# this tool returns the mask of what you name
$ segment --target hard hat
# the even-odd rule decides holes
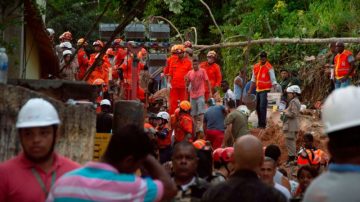
[[[84,38],[80,38],[77,42],[78,47],[79,46],[82,45],[85,46],[89,44],[85,41],[85,39]]]
[[[120,45],[120,44],[122,41],[122,39],[118,38],[119,39],[115,39],[113,42],[113,45]]]
[[[221,154],[221,157],[223,161],[227,163],[229,162],[233,162],[234,160],[234,148],[232,147],[227,147],[225,148],[224,148]]]
[[[206,141],[202,139],[199,139],[197,140],[192,143],[195,148],[199,150],[204,149],[206,145]]]
[[[157,118],[161,118],[167,121],[168,123],[170,120],[170,115],[166,112],[162,111],[164,112],[160,112],[157,114]]]
[[[72,51],[70,50],[65,50],[64,52],[63,50],[63,54],[62,52],[63,56],[67,55],[71,55],[72,53]]]
[[[107,99],[103,99],[102,101],[101,99],[100,106],[105,105],[111,106],[111,102]]]
[[[138,52],[137,56],[140,60],[141,59],[145,57],[146,57],[147,53],[147,50],[144,48],[143,48]]]
[[[108,48],[106,52],[106,55],[110,55],[115,56],[115,54],[112,48]]]
[[[100,40],[95,40],[97,41],[93,42],[93,46],[100,46],[102,49],[104,47],[104,43]]]
[[[216,57],[216,55],[217,55],[215,51],[210,51],[207,53],[207,57]]]
[[[176,54],[177,53],[181,53],[185,52],[185,46],[183,45],[176,45],[174,49],[176,50],[174,50]]]
[[[60,48],[64,48],[71,49],[72,48],[72,44],[69,42],[63,42],[60,44]]]
[[[48,28],[46,29],[50,36],[54,35],[55,33],[55,32],[52,28]]]
[[[260,57],[267,57],[267,53],[264,51],[263,50],[260,54]]]
[[[183,101],[181,101],[179,106],[181,110],[185,111],[189,111],[191,109],[191,105],[189,101],[185,100]]]
[[[71,41],[72,40],[72,36],[71,32],[67,31],[63,33],[59,38],[60,39],[67,40]]]
[[[28,100],[24,106],[20,109],[19,114],[17,119],[16,128],[23,128],[40,127],[47,126],[56,125],[60,124],[60,120],[57,112],[53,105],[47,101],[41,98],[33,98],[29,100]]]
[[[360,107],[358,107],[360,98],[360,87],[349,86],[349,87],[338,89],[332,92],[328,97],[325,102],[323,106],[322,115],[322,120],[324,124],[325,128],[325,133],[329,133],[357,126],[360,126]]]
[[[247,107],[246,105],[241,105],[236,109],[248,117],[249,115],[250,117],[250,111]]]
[[[189,41],[185,41],[184,44],[185,48],[192,48],[192,43]]]
[[[93,85],[100,85],[105,84],[105,81],[103,79],[97,78],[99,79],[94,80]]]
[[[294,93],[301,94],[301,90],[299,86],[297,85],[291,85],[293,86],[289,86],[286,90],[286,92],[290,93]]]
[[[213,153],[213,161],[216,162],[221,162],[221,157],[223,150],[223,148],[218,148],[214,150]]]

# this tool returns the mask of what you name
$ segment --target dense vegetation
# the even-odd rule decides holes
[[[147,21],[149,16],[162,16],[168,19],[184,34],[184,38],[194,41],[194,34],[190,31],[190,27],[196,27],[198,34],[198,44],[211,44],[223,41],[235,41],[275,37],[311,37],[315,38],[334,37],[355,37],[359,35],[360,27],[360,19],[358,15],[360,8],[359,0],[301,0],[297,1],[285,0],[205,0],[211,9],[224,36],[223,40],[214,25],[207,10],[200,1],[188,0],[149,0],[143,16],[138,16],[139,20]],[[276,66],[296,70],[301,66],[305,55],[317,55],[326,51],[327,45],[287,45],[267,44],[267,45],[238,48],[225,48],[217,50],[220,54],[219,61],[222,65],[225,76],[229,80],[233,78],[240,68],[244,67],[246,51],[249,50],[249,58],[248,65],[256,63],[258,51],[263,50],[268,51],[271,62]],[[92,2],[75,0],[67,0],[63,1],[49,0],[47,4],[47,26],[54,28],[59,35],[62,31],[71,30],[76,38],[82,36],[88,31],[97,15],[102,11],[105,3],[96,1]],[[122,16],[122,3],[113,0],[108,11],[101,22],[117,22]],[[172,31],[172,42],[179,42],[176,32]],[[359,46],[352,44],[350,48],[356,52]],[[98,31],[94,31],[91,40],[97,38]]]

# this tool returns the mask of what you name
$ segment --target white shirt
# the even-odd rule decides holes
[[[287,188],[277,183],[276,182],[274,188],[281,192],[287,199],[287,201],[289,201],[291,197],[291,195]]]

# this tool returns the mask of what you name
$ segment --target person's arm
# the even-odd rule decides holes
[[[241,88],[243,88],[243,83],[241,78],[240,77],[236,77],[235,82],[235,84],[239,86]]]
[[[273,85],[277,85],[277,82],[274,70],[273,68],[269,70],[269,73],[272,85],[275,86]]]
[[[143,164],[145,169],[147,170],[149,174],[152,178],[160,180],[163,183],[164,189],[162,200],[169,200],[173,198],[177,193],[177,188],[175,184],[172,180],[168,173],[166,171],[164,167],[160,165],[160,163],[151,155],[147,155]]]
[[[291,119],[296,117],[298,114],[299,113],[297,107],[296,107],[294,102],[290,102],[288,108],[285,110],[284,111],[286,117]]]
[[[255,76],[253,71],[251,79],[251,84],[249,89],[247,93],[248,95],[251,94],[251,93],[256,86],[255,80]]]
[[[344,78],[346,79],[352,74],[356,67],[355,66],[355,57],[354,59],[353,55],[349,55],[351,56],[348,56],[348,62],[350,63],[351,67],[349,71],[345,77]]]
[[[281,178],[281,184],[291,192],[291,186],[289,181],[287,177],[283,176]]]
[[[226,124],[226,128],[224,133],[224,137],[222,145],[222,147],[230,147],[233,145],[228,145],[229,142],[234,142],[232,134],[232,124],[228,124],[227,126]]]
[[[208,78],[206,81],[206,82],[208,86],[209,92],[209,97],[212,98],[213,96],[213,95],[210,82]]]
[[[222,75],[220,70],[220,66],[217,66],[216,71],[216,82],[214,87],[220,87],[222,80]]]

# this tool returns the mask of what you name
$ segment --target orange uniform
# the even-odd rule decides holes
[[[116,66],[120,66],[124,61],[125,58],[127,54],[127,51],[121,48],[118,48],[115,55],[115,64]]]
[[[157,130],[160,135],[158,135],[157,140],[158,147],[161,149],[164,148],[169,147],[171,144],[171,137],[170,130],[168,126],[163,127],[165,128],[158,128]]]
[[[180,115],[174,129],[175,131],[175,142],[180,142],[184,140],[185,140],[187,134],[190,134],[191,136],[192,137],[188,140],[191,141],[193,140],[193,134],[194,124],[192,118],[190,114],[180,114]]]
[[[176,54],[172,54],[171,56],[167,58],[167,66],[164,67],[163,71],[164,75],[167,75],[165,76],[169,75],[169,68],[170,64],[176,60],[178,59],[176,58],[178,58]]]
[[[170,106],[169,113],[172,115],[177,107],[177,101],[188,100],[188,99],[185,87],[185,80],[184,80],[187,73],[192,69],[192,65],[191,61],[187,58],[177,58],[170,62],[169,67],[169,75],[171,78],[171,86],[169,100],[170,98]]]
[[[210,64],[206,61],[201,63],[200,64],[200,68],[201,68],[205,69],[209,79],[212,90],[213,91],[215,87],[220,87],[222,79],[222,77],[219,65],[215,63]],[[208,100],[210,92],[208,88],[208,85],[205,85],[205,100]],[[215,92],[211,92],[213,93]]]
[[[104,80],[105,84],[108,84],[108,71],[109,67],[107,63],[104,63],[100,66],[95,67],[95,68],[89,76],[87,82],[87,83],[92,84],[96,79],[100,79],[99,78]]]
[[[272,84],[270,76],[269,71],[273,68],[269,62],[267,62],[263,65],[262,66],[260,61],[259,63],[255,64],[254,67],[254,73],[256,85],[256,91],[259,92],[270,90],[272,88]]]
[[[78,79],[81,80],[82,80],[86,72],[88,67],[89,61],[88,57],[85,51],[84,52],[84,48],[80,48],[78,51],[77,56],[77,58],[79,66],[79,72],[77,76]]]
[[[352,52],[347,50],[344,50],[341,54],[337,54],[334,59],[335,70],[334,68],[335,77],[338,81],[339,80],[346,76],[349,72],[351,68],[351,64],[348,62],[348,58],[351,54],[352,56]],[[352,76],[354,75],[350,75],[350,77]]]

